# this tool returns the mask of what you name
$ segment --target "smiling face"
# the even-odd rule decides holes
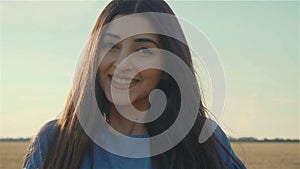
[[[138,109],[143,110],[148,109],[149,105],[148,97],[151,91],[155,89],[161,78],[162,72],[161,70],[152,68],[143,70],[139,72],[137,71],[144,68],[144,66],[154,64],[160,68],[162,65],[162,61],[159,56],[159,52],[152,49],[158,49],[160,46],[158,35],[152,34],[140,34],[124,39],[117,33],[120,28],[115,26],[112,24],[106,29],[107,31],[101,36],[100,45],[101,49],[108,51],[103,58],[99,67],[99,72],[98,76],[99,82],[107,98],[112,104],[119,105],[126,105],[131,104],[127,102],[128,94],[126,89],[129,88],[129,92],[130,102]],[[143,24],[148,29],[154,29],[150,22],[146,19],[141,17],[137,19],[139,24]],[[112,97],[112,90],[114,93],[114,101]],[[114,19],[121,17],[118,14]]]

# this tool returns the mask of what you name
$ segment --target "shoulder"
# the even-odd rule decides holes
[[[231,150],[232,150],[230,142],[227,135],[225,133],[219,125],[218,124],[214,132],[214,133],[216,137],[221,143],[222,144],[227,148]]]
[[[57,133],[59,129],[59,126],[57,124],[57,119],[50,121],[43,125],[41,128],[38,133],[33,140],[33,144],[35,142],[39,142],[39,143],[42,147],[40,148],[45,148],[45,150],[48,146],[48,144],[50,144]]]
[[[44,126],[43,124],[42,128],[41,128],[38,133],[33,140],[33,143],[31,143],[35,146],[37,146],[44,152],[42,153],[46,153],[47,148],[50,143],[51,145],[51,143],[53,139],[57,133],[59,129],[59,128],[57,124],[58,119],[47,122]]]
[[[230,168],[242,169],[246,169],[246,168],[242,162],[237,156],[234,152],[232,148],[229,140],[227,136],[224,131],[223,131],[219,125],[217,125],[216,130],[215,128],[214,134],[216,138],[219,151],[220,154],[222,158],[225,162]]]
[[[33,138],[29,147],[28,150],[24,163],[23,168],[27,169],[40,168],[41,166],[49,145],[50,144],[57,133],[59,128],[57,124],[57,120],[53,120],[46,123],[46,124],[42,126],[37,135]]]
[[[57,122],[58,120],[56,119],[51,121],[50,121],[43,125],[38,134],[37,137],[41,137],[47,139],[51,139],[51,137],[53,137],[58,130],[59,126],[58,128]]]

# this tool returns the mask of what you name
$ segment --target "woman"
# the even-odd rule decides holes
[[[124,135],[140,138],[149,138],[160,134],[167,130],[174,122],[179,112],[181,100],[180,88],[173,77],[167,73],[158,69],[146,69],[139,72],[130,78],[125,74],[132,71],[137,58],[126,64],[120,63],[129,55],[138,51],[140,55],[159,55],[154,49],[161,49],[171,52],[186,64],[196,80],[190,52],[188,46],[176,39],[167,36],[150,33],[138,34],[119,41],[119,35],[112,33],[117,27],[112,25],[107,27],[103,26],[122,17],[132,14],[150,12],[162,13],[174,15],[170,7],[162,0],[136,0],[132,1],[122,0],[114,0],[108,4],[99,17],[89,39],[85,54],[76,76],[73,87],[69,95],[62,117],[46,124],[39,132],[33,140],[25,159],[24,168],[62,169],[91,168],[144,168],[171,169],[175,168],[186,169],[199,169],[245,168],[241,161],[236,157],[231,148],[227,137],[219,127],[206,142],[199,144],[198,139],[201,130],[207,117],[205,108],[200,99],[196,100],[199,104],[198,113],[190,131],[180,142],[164,152],[139,158],[127,157],[112,153],[97,144],[87,131],[82,121],[91,120],[87,110],[76,107],[87,102],[89,85],[94,83],[94,88],[97,104],[108,124],[115,130]],[[149,95],[153,89],[159,89],[163,91],[167,98],[166,106],[161,116],[152,121],[142,123],[129,120],[122,115],[120,110],[130,104],[140,111],[146,111],[150,108]],[[140,27],[144,26],[154,32],[161,28],[153,23],[155,18],[143,18],[137,18]],[[177,21],[169,24],[169,29],[179,30],[179,34],[184,35]],[[157,58],[154,65],[162,68],[167,61]],[[129,87],[129,104],[124,90]],[[93,68],[96,68],[95,81],[90,81],[94,75]],[[153,149],[150,141],[149,145],[150,153]],[[81,119],[82,112],[87,119]],[[145,57],[147,62],[153,57]],[[153,112],[149,111],[147,116]],[[133,152],[138,150],[133,148]]]

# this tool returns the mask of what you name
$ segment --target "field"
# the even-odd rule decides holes
[[[26,150],[29,143],[27,142],[0,142],[0,148],[1,154],[0,159],[1,157],[0,165],[0,169],[20,169],[22,168],[23,158],[26,153]]]
[[[242,161],[246,164],[247,168],[252,169],[300,169],[300,143],[240,143],[238,144],[233,142],[232,146],[235,152]]]
[[[248,169],[300,169],[300,143],[240,143],[238,144],[233,142],[232,146],[235,152],[246,165]],[[17,142],[0,142],[1,158],[0,169],[17,169],[22,167],[23,157],[26,152],[26,150],[28,143],[24,142],[19,143]]]

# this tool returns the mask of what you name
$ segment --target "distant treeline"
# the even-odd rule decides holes
[[[31,138],[0,138],[0,142],[26,142],[30,141]]]
[[[264,138],[266,139],[259,139],[252,137],[247,137],[237,138],[229,137],[229,140],[232,142],[300,142],[300,140],[298,139],[284,139],[280,138],[270,139]]]
[[[232,142],[300,142],[300,140],[298,139],[282,139],[280,138],[270,139],[264,138],[266,139],[259,139],[252,137],[247,137],[237,138],[229,137],[229,140]],[[0,138],[0,142],[26,142],[30,141],[31,138]]]

